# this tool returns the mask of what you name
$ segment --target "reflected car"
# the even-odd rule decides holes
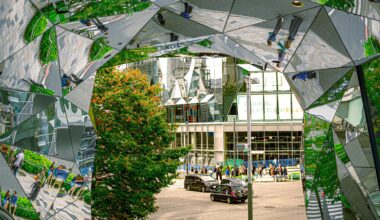
[[[244,203],[247,198],[248,194],[247,189],[240,185],[226,184],[221,184],[216,186],[211,190],[210,197],[211,201],[224,201],[230,204],[233,203],[239,202]]]
[[[185,176],[184,187],[186,189],[189,191],[191,190],[195,190],[203,192],[210,192],[212,187],[218,185],[218,181],[208,175],[203,175],[192,174]]]

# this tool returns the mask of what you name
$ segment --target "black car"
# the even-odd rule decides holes
[[[188,191],[192,190],[196,190],[204,192],[209,192],[213,186],[217,185],[218,183],[218,181],[208,175],[204,175],[190,174],[185,177],[184,186],[184,188],[188,190]]]
[[[247,182],[246,184],[243,180],[231,178],[226,178],[228,179],[223,179],[221,182],[221,184],[232,185],[242,186],[248,190],[248,187]]]
[[[247,198],[248,194],[247,189],[240,185],[225,184],[221,184],[214,187],[213,188],[210,195],[210,199],[213,201],[225,201],[230,204],[236,202],[240,202],[244,203]]]

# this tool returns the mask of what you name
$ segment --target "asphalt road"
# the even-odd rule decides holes
[[[157,196],[158,211],[149,217],[150,220],[234,220],[247,219],[247,201],[243,204],[229,204],[222,202],[212,202],[209,197],[209,193],[204,193],[192,191],[186,191],[183,187],[183,180],[178,180],[175,184],[164,190]],[[276,183],[254,183],[253,186],[255,195],[253,199],[253,211],[255,220],[279,220],[306,220],[304,201],[301,182]]]

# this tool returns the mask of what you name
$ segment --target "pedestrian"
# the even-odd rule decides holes
[[[239,169],[239,173],[243,175],[244,173],[244,168],[242,164]]]
[[[11,197],[10,202],[11,209],[11,213],[14,215],[16,211],[18,198],[17,193],[15,190],[14,193]],[[12,209],[13,207],[13,211],[12,213]]]
[[[198,174],[198,171],[196,167],[195,172],[195,174]]]
[[[268,46],[271,46],[272,44],[272,42],[276,41],[276,37],[281,28],[283,21],[284,20],[283,17],[279,17],[277,20],[276,26],[275,27],[273,31],[274,32],[269,32],[269,38],[268,36],[267,42]]]
[[[230,177],[230,173],[229,166],[227,166],[225,173],[225,174],[227,178]]]
[[[24,159],[24,155],[23,150],[22,148],[18,154],[17,154],[15,162],[13,164],[13,172],[16,177],[18,171],[21,166]]]
[[[253,163],[252,170],[252,176],[256,175],[255,174],[256,168],[254,164]]]
[[[208,173],[207,168],[208,167],[204,167],[204,174],[207,174]]]
[[[191,172],[193,173],[194,172],[194,168],[192,166],[191,168]]]
[[[295,35],[296,37],[299,28],[302,23],[303,19],[297,16],[293,16],[293,18],[290,25],[289,30],[289,35],[287,41],[285,43],[285,48],[288,49],[291,47],[291,43],[295,40]]]
[[[4,200],[2,202],[2,206],[6,209],[8,208],[10,201],[11,196],[10,191],[11,190],[7,190],[6,194],[5,192]]]
[[[48,170],[48,176],[46,181],[48,186],[49,187],[53,179],[54,172],[56,161],[54,161],[50,166]]]
[[[236,165],[235,170],[235,176],[239,176],[239,169]]]
[[[263,168],[261,164],[259,166],[259,172],[260,178],[262,178]]]

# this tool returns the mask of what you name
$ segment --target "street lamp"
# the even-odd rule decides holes
[[[248,220],[253,220],[253,210],[252,191],[252,160],[251,139],[251,83],[256,84],[260,82],[256,79],[252,79],[249,72],[245,79],[245,80],[247,87],[246,93],[247,97],[247,131],[248,159]]]

